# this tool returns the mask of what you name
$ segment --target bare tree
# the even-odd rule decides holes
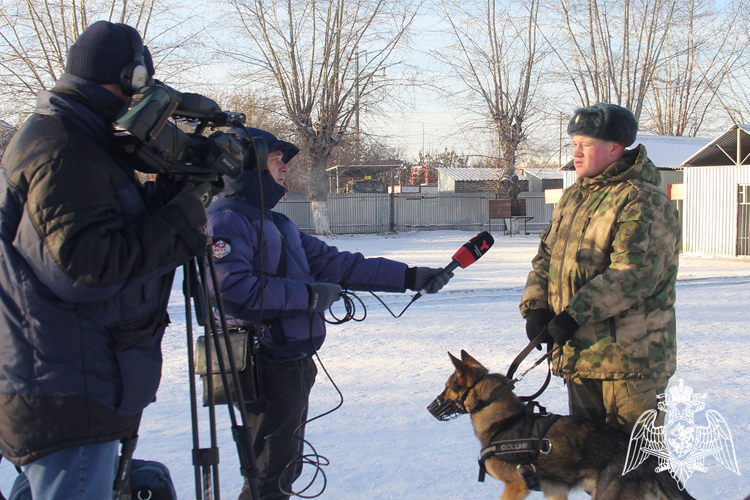
[[[278,136],[283,136],[289,140],[293,139],[289,136],[290,125],[281,112],[280,102],[267,99],[258,92],[251,89],[235,89],[231,91],[222,91],[210,97],[220,106],[222,110],[243,113],[246,118],[246,126],[262,129],[270,132]]]
[[[190,15],[187,19],[177,17],[186,13],[182,9],[179,14],[164,0],[134,0],[122,2],[114,0],[83,0],[68,2],[61,0],[0,0],[0,104],[0,113],[4,116],[14,115],[17,122],[33,110],[36,95],[40,90],[53,88],[59,76],[64,72],[69,47],[89,24],[99,20],[128,23],[141,33],[150,50],[156,66],[168,55],[174,60],[169,64],[163,64],[159,75],[161,79],[166,80],[191,66],[190,58],[183,58],[178,64],[174,59],[176,53],[193,44],[200,31],[192,28],[185,29],[186,35],[178,34],[190,21]]]
[[[588,106],[600,101],[621,105],[631,110],[639,118],[659,63],[663,59],[668,32],[673,28],[675,15],[680,3],[673,0],[559,0],[558,7],[562,32],[567,38],[567,50],[552,36],[548,37],[549,45],[556,54],[563,69],[563,74],[573,86],[581,105]]]
[[[735,124],[745,124],[750,123],[750,82],[750,63],[745,56],[737,59],[732,67],[727,69],[727,77],[723,80],[720,88],[715,89],[715,95],[718,103],[730,121]],[[734,38],[729,40],[730,48],[734,41],[746,50],[750,41],[750,32],[747,28],[750,22],[750,15],[747,11],[747,7],[738,6],[734,2],[726,7],[728,11],[736,13],[738,22],[732,34]],[[738,4],[743,0],[737,0]],[[728,50],[722,48],[722,52]]]
[[[419,152],[417,158],[409,161],[404,162],[404,166],[410,169],[415,168],[421,169],[426,167],[433,168],[463,168],[467,166],[469,156],[455,151],[451,149],[446,148],[441,152],[437,151]]]
[[[308,172],[315,234],[330,234],[327,204],[328,187],[325,169],[335,149],[351,135],[356,140],[357,130],[351,130],[358,113],[364,106],[375,106],[384,89],[392,82],[386,74],[398,61],[394,60],[394,51],[404,41],[418,9],[419,4],[371,0],[228,0],[241,24],[242,36],[232,40],[240,46],[228,49],[228,53],[238,62],[248,66],[243,81],[265,82],[283,101],[286,115],[296,129],[300,147],[309,159]],[[243,45],[249,40],[251,47]]]
[[[503,1],[487,0],[472,2],[443,0],[442,5],[453,43],[448,50],[442,49],[434,53],[438,60],[446,64],[460,80],[460,93],[483,104],[482,118],[492,127],[496,150],[492,154],[502,158],[504,173],[501,177],[506,184],[512,181],[518,149],[528,135],[524,125],[530,114],[541,74],[542,57],[538,20],[540,4],[538,0]],[[513,189],[507,189],[507,193],[515,193]]]
[[[733,74],[742,66],[748,46],[748,37],[737,36],[743,23],[739,16],[746,8],[744,0],[731,5],[724,4],[720,6],[704,0],[687,0],[675,16],[674,24],[675,28],[668,33],[663,59],[654,75],[645,105],[648,126],[659,135],[696,136],[707,118],[716,107],[714,103],[717,95],[725,84],[735,78]]]

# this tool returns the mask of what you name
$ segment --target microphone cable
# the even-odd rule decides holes
[[[333,304],[328,308],[328,313],[334,320],[327,320],[324,314],[323,316],[324,321],[329,324],[338,325],[351,321],[361,322],[365,320],[367,316],[367,312],[366,307],[360,297],[347,289],[339,293],[342,299],[344,305],[345,313],[344,317],[340,318],[335,315],[332,309]],[[356,304],[354,298],[358,301],[362,308],[363,314],[361,318],[356,318]]]
[[[340,293],[344,306],[345,312],[344,316],[340,318],[332,311],[333,305],[328,309],[328,313],[334,320],[329,320],[324,317],[324,321],[329,324],[338,325],[351,321],[361,322],[365,320],[367,316],[367,308],[363,301],[357,294],[347,288]],[[368,291],[395,319],[399,319],[406,311],[421,295],[414,295],[409,302],[400,313],[396,314],[381,298],[372,291]],[[357,308],[355,300],[359,303],[362,310],[362,318],[356,318]]]
[[[494,239],[489,232],[483,231],[473,237],[458,249],[451,259],[450,263],[426,281],[399,314],[395,314],[385,302],[373,292],[369,291],[394,318],[399,319],[415,301],[427,292],[437,279],[447,274],[451,276],[452,271],[458,267],[466,268],[484,255],[494,244]],[[331,324],[341,324],[351,320],[363,321],[366,316],[366,308],[362,300],[355,294],[348,289],[341,292],[340,295],[344,301],[344,306],[346,313],[343,318],[336,318],[330,306],[328,311],[335,321],[324,320]],[[352,297],[358,300],[364,311],[363,316],[360,320],[355,318],[356,308]]]
[[[378,300],[383,307],[396,319],[399,319],[406,311],[421,295],[418,294],[413,296],[409,302],[397,316],[386,303],[378,296],[374,292],[370,291],[369,293]]]
[[[323,363],[316,349],[314,355],[318,363],[333,386],[338,395],[339,401],[334,407],[314,417],[308,419],[297,427],[291,434],[287,434],[290,438],[302,441],[302,453],[286,465],[279,476],[278,486],[280,491],[287,495],[308,499],[316,498],[323,494],[327,486],[327,478],[323,467],[328,466],[331,461],[326,457],[319,454],[315,448],[307,439],[301,437],[297,434],[310,423],[331,414],[341,408],[344,402],[344,396]],[[282,485],[282,479],[287,474],[294,474],[296,470],[300,476],[302,468],[307,465],[314,467],[314,473],[307,483],[299,491],[286,490]],[[351,305],[346,307],[347,313],[345,317],[334,321],[327,321],[324,314],[320,313],[326,323],[339,324],[352,320],[357,321],[364,321],[366,314],[360,319],[354,317],[356,311],[353,300],[345,295],[345,302]],[[310,495],[305,494],[316,482],[319,475],[322,479],[323,483],[318,492]],[[291,418],[291,413],[284,424],[274,433],[263,438],[269,439],[280,434]],[[310,342],[313,343],[313,328],[314,314],[310,320]],[[303,385],[301,366],[297,365],[299,380],[299,388]],[[310,447],[311,453],[304,453],[304,446]],[[302,395],[299,393],[295,408],[300,402]],[[361,299],[355,295],[351,294],[361,303]]]
[[[329,415],[341,408],[344,402],[344,396],[323,363],[317,350],[313,353],[318,363],[338,394],[339,400],[335,407],[307,420],[298,426],[290,436],[290,438],[302,441],[303,452],[295,459],[289,462],[283,470],[279,478],[279,488],[284,494],[307,499],[316,498],[323,494],[327,486],[327,478],[323,467],[330,465],[329,459],[318,453],[314,446],[306,439],[299,436],[298,432],[308,424],[316,420]],[[320,313],[326,323],[337,325],[343,324],[350,321],[361,322],[367,318],[367,309],[362,299],[347,288],[340,293],[344,305],[345,315],[339,319],[329,306],[328,313],[334,320],[327,320],[325,314]],[[297,470],[301,471],[304,466],[312,466],[314,470],[312,476],[299,491],[286,490],[282,485],[281,479],[286,474],[293,474]],[[421,295],[417,293],[398,315],[379,297],[374,292],[369,291],[395,319],[400,318],[404,313]],[[315,483],[320,475],[323,483],[318,492],[313,494],[305,494]],[[278,435],[289,419],[273,434],[265,437],[265,439]],[[357,318],[357,301],[362,309],[362,316]],[[310,447],[311,453],[304,453],[304,446]],[[310,334],[312,343],[312,326],[313,316],[310,323]],[[300,382],[302,386],[301,371],[298,366]]]

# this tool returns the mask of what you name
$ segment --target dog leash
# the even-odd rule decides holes
[[[518,377],[512,378],[520,365],[536,347],[542,344],[544,338],[549,337],[546,325],[541,333],[536,337],[518,354],[509,367],[506,377],[512,381],[510,385],[513,386],[520,381],[532,370],[538,366],[544,361],[548,360],[548,371],[545,381],[539,390],[530,396],[522,396],[518,398],[525,402],[532,401],[542,394],[548,386],[551,380],[551,364],[550,357],[561,347],[559,346],[550,350],[540,358],[529,368],[523,372]]]
[[[553,349],[539,359],[528,369],[515,378],[513,376],[521,363],[537,345],[540,345],[546,333],[546,326],[545,329],[524,348],[516,357],[512,363],[506,375],[508,382],[499,385],[491,392],[486,400],[482,400],[471,412],[477,412],[496,401],[506,393],[514,389],[516,383],[522,380],[528,372],[535,368],[545,360],[548,360],[560,347]],[[551,367],[548,363],[548,370],[546,379],[541,388],[536,392],[529,396],[520,396],[519,399],[524,402],[529,402],[534,400],[546,390],[551,379]]]

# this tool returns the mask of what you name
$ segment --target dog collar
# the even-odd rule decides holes
[[[479,412],[502,397],[506,393],[511,391],[514,387],[514,382],[515,381],[511,380],[506,383],[502,383],[494,389],[486,400],[480,400],[474,408],[469,413],[473,414]],[[468,390],[466,394],[468,396]]]

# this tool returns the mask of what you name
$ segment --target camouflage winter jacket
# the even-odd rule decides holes
[[[533,260],[520,308],[523,316],[533,309],[547,309],[557,314],[566,309],[581,327],[553,358],[555,375],[599,379],[651,378],[671,375],[675,369],[676,348],[675,335],[675,285],[680,247],[680,222],[676,208],[658,187],[660,175],[641,145],[610,166],[603,174],[593,178],[580,177],[566,190],[554,211],[551,225],[542,235],[537,256]]]

